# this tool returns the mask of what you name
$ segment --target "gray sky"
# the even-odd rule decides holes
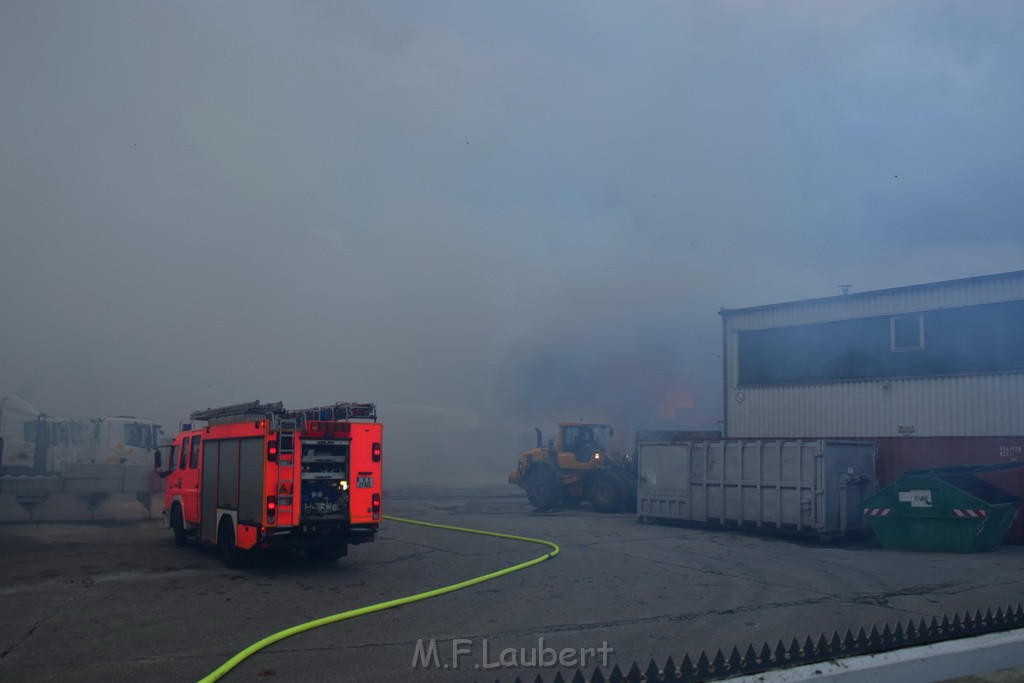
[[[720,416],[719,310],[837,294],[843,282],[861,291],[1024,268],[1024,134],[1024,4],[1017,2],[502,2],[274,3],[0,2],[0,321],[0,394],[17,393],[48,413],[90,418],[119,412],[156,418],[172,428],[196,408],[257,399],[300,407],[339,400],[379,402],[393,481],[500,480],[538,427],[585,416],[638,425],[675,413],[679,427],[713,427]]]

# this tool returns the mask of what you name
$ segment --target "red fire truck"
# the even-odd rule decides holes
[[[332,562],[346,555],[348,546],[373,541],[381,520],[382,425],[378,423],[375,404],[343,403],[300,410],[286,410],[281,403],[262,404],[254,402],[192,412],[192,422],[205,422],[205,427],[187,423],[171,443],[165,471],[165,526],[173,530],[176,544],[183,547],[193,536],[201,544],[215,546],[227,567],[237,566],[252,549],[300,548],[313,560]],[[161,469],[161,452],[157,450],[156,467]]]

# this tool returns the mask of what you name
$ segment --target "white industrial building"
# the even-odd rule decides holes
[[[724,434],[728,437],[803,437],[996,436],[1024,434],[1024,270],[1007,273],[748,308],[720,311],[723,327]]]

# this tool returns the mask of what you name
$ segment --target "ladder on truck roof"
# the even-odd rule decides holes
[[[298,426],[308,421],[344,421],[354,419],[366,419],[377,421],[376,405],[372,403],[349,403],[341,402],[326,406],[320,406],[298,410],[285,410],[282,402],[262,404],[258,401],[254,401],[222,407],[194,411],[191,415],[191,420],[200,420],[212,423],[222,424],[267,418],[276,423],[280,421],[290,421]]]

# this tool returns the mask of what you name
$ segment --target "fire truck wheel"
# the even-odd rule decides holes
[[[621,478],[614,473],[599,471],[593,475],[590,488],[590,500],[593,507],[600,512],[620,512],[623,508],[626,498],[625,485]]]
[[[173,531],[176,546],[181,547],[186,545],[187,539],[187,533],[184,526],[182,511],[180,505],[176,505],[172,508],[171,517],[171,521],[170,525]]]
[[[342,546],[307,548],[305,552],[308,558],[313,561],[326,563],[333,562],[347,555],[347,546]]]
[[[234,529],[230,519],[226,517],[221,522],[218,534],[218,552],[222,561],[227,568],[238,568],[241,564],[241,551],[236,547]]]
[[[557,480],[554,472],[548,467],[543,467],[532,470],[527,480],[527,495],[530,502],[537,510],[544,511],[549,510],[557,506],[561,498]]]

